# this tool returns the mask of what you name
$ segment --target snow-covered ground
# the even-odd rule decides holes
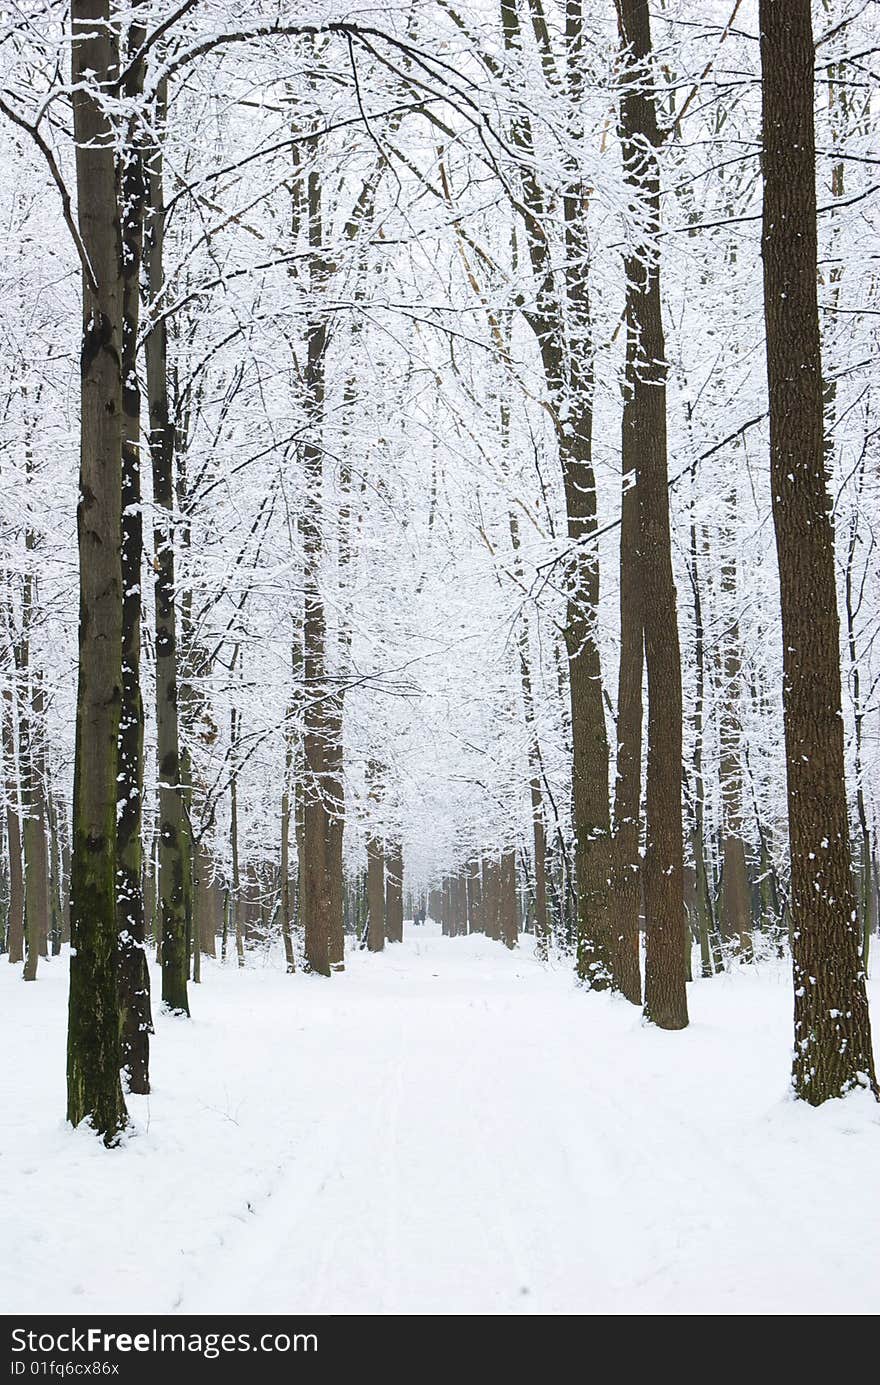
[[[447,939],[407,925],[407,941],[378,956],[355,954],[341,977],[288,977],[273,965],[205,966],[205,984],[192,990],[193,1022],[159,1018],[153,1049],[153,1096],[129,1099],[137,1133],[117,1152],[63,1125],[66,968],[62,960],[43,965],[36,985],[24,985],[16,968],[0,964],[0,1013],[3,1017],[0,1301],[5,1311],[98,1312],[436,1314],[847,1314],[875,1312],[880,1294],[880,1108],[863,1093],[815,1112],[787,1098],[791,987],[781,964],[740,971],[690,986],[691,1028],[671,1035],[647,1027],[624,1001],[577,992],[567,968],[539,966],[527,942],[513,955],[483,938]],[[873,984],[873,1013],[880,1028],[880,986]]]

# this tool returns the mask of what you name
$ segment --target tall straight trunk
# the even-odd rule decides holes
[[[122,680],[122,595],[120,549],[122,416],[121,345],[121,274],[116,165],[113,132],[99,88],[116,79],[119,54],[110,0],[72,0],[72,92],[79,232],[89,269],[82,272],[81,412],[78,529],[79,565],[79,649],[71,875],[71,944],[67,1068],[67,1119],[75,1126],[88,1119],[107,1144],[113,1144],[128,1121],[119,1074],[119,1018],[116,969],[115,847],[117,791],[117,746]]]
[[[596,626],[599,597],[598,551],[590,542],[597,523],[596,485],[592,459],[593,372],[587,273],[587,252],[583,187],[575,169],[562,200],[566,254],[565,278],[560,286],[552,250],[544,225],[549,200],[537,177],[530,120],[522,109],[511,131],[511,142],[520,154],[521,210],[524,219],[528,252],[536,283],[536,308],[527,316],[538,343],[551,407],[554,414],[571,552],[565,575],[567,594],[565,641],[568,662],[573,761],[572,799],[575,835],[578,913],[578,976],[593,988],[602,989],[613,983],[613,963],[609,907],[610,844],[609,757]],[[566,83],[571,111],[578,111],[584,94],[580,58],[583,43],[581,6],[574,0],[566,6]],[[514,56],[522,46],[516,0],[501,0],[502,33],[506,54]],[[578,123],[570,133],[578,138]]]
[[[549,953],[549,923],[547,907],[546,862],[546,827],[541,782],[542,766],[532,686],[528,623],[525,618],[520,620],[517,638],[524,712],[528,744],[529,793],[531,810],[535,883],[535,927],[537,956],[545,960]],[[517,520],[512,510],[509,515],[509,525],[515,558],[515,574],[521,582],[523,576],[522,562],[519,557],[520,540]]]
[[[8,961],[14,965],[24,960],[24,879],[22,861],[22,843],[19,798],[21,777],[18,771],[15,732],[15,684],[8,681],[3,691],[1,714],[5,786],[7,803],[6,818],[6,833],[9,870]]]
[[[646,841],[642,875],[646,925],[645,1017],[664,1029],[681,1029],[688,1023],[684,959],[685,927],[681,786],[682,766],[682,701],[680,652],[670,533],[666,433],[666,370],[659,261],[656,247],[660,221],[658,149],[660,141],[650,67],[651,35],[647,0],[617,0],[620,35],[625,54],[620,107],[622,149],[627,178],[642,203],[644,226],[641,245],[626,257],[626,297],[627,331],[635,341],[632,393],[632,448],[636,459],[640,528],[640,570],[642,590],[652,595],[642,608],[648,693],[648,733],[646,787]]]
[[[613,822],[613,901],[615,940],[615,978],[621,993],[634,1004],[641,1004],[640,926],[641,894],[640,817],[641,798],[643,635],[640,581],[640,528],[637,480],[638,456],[635,445],[639,437],[634,430],[634,385],[636,355],[634,335],[628,332],[622,422],[622,485],[620,539],[620,646],[616,732],[616,765]]]
[[[864,729],[865,711],[856,636],[856,620],[859,598],[854,588],[855,580],[854,566],[859,538],[859,509],[857,505],[851,524],[845,573],[844,603],[849,674],[854,726],[854,766],[860,879],[859,898],[862,962],[867,974],[872,927],[873,885],[873,852],[865,789],[864,754]],[[857,501],[861,501],[864,481],[864,459],[858,477]],[[825,395],[826,411],[828,407],[828,392],[826,388]]]
[[[140,682],[140,645],[143,526],[141,500],[140,445],[141,398],[137,372],[137,351],[140,316],[140,290],[146,186],[142,143],[138,125],[135,141],[123,151],[121,166],[122,296],[122,470],[121,559],[123,596],[122,619],[122,694],[118,749],[118,798],[116,856],[118,957],[117,961],[120,1014],[120,1060],[132,1093],[149,1093],[149,1036],[152,1031],[149,972],[145,948],[142,830],[144,713]],[[126,97],[136,102],[143,93],[145,62],[135,62],[126,83]],[[137,54],[147,34],[142,24],[134,23],[129,33],[129,54]]]
[[[701,974],[704,979],[712,975],[725,969],[720,936],[716,927],[705,849],[705,790],[703,772],[704,705],[705,697],[705,639],[698,557],[697,528],[692,514],[690,526],[689,575],[693,598],[695,686],[693,709],[693,724],[694,744],[691,842],[694,859],[695,879],[695,903],[701,960]]]
[[[369,919],[367,941],[368,950],[374,952],[383,950],[385,942],[385,921],[384,917],[385,899],[385,871],[384,848],[381,838],[374,834],[370,836],[367,842],[367,903]]]
[[[45,939],[48,933],[50,908],[47,818],[44,780],[40,741],[44,733],[45,693],[38,672],[29,666],[29,658],[26,654],[21,673],[31,676],[27,712],[21,724],[23,835],[25,878],[25,933],[26,949],[23,976],[25,980],[36,980],[39,955],[46,955]]]
[[[178,659],[175,599],[174,473],[175,429],[169,411],[167,329],[163,314],[165,206],[161,142],[151,148],[147,163],[149,200],[145,259],[152,317],[146,344],[149,428],[155,515],[155,657],[159,824],[158,902],[162,943],[162,1005],[172,1013],[189,1015],[186,901],[191,866],[186,857],[183,788],[181,783],[178,708]],[[167,112],[167,85],[163,79],[158,90],[155,117],[160,138]]]
[[[50,905],[48,870],[48,840],[45,786],[45,689],[39,668],[35,663],[31,646],[31,635],[38,599],[36,555],[38,538],[29,524],[25,532],[25,546],[29,559],[23,582],[21,627],[14,654],[21,692],[19,707],[19,750],[25,881],[25,961],[23,978],[28,981],[36,979],[39,956],[48,956],[48,940]],[[25,454],[27,483],[31,481],[34,471],[34,458],[29,444]]]
[[[306,499],[301,520],[304,562],[303,655],[305,697],[303,749],[304,767],[303,796],[303,849],[301,873],[306,965],[310,971],[329,976],[332,898],[328,844],[330,835],[325,782],[327,767],[326,624],[321,578],[323,551],[323,449],[322,445],[327,335],[327,318],[316,310],[306,327],[305,408],[309,427],[302,449],[306,486]],[[321,256],[323,231],[320,175],[313,169],[307,179],[308,224],[311,290],[318,297],[324,284],[326,271]]]
[[[403,942],[403,852],[399,842],[394,841],[389,844],[386,855],[386,904],[385,929],[388,942]]]
[[[846,793],[833,532],[825,470],[823,404],[817,282],[813,45],[810,0],[759,0],[762,85],[764,191],[762,245],[770,425],[771,490],[780,584],[783,655],[783,701],[791,870],[790,912],[795,1003],[793,1081],[796,1096],[816,1106],[860,1084],[877,1090],[864,970],[860,955],[857,905],[853,888]]]
[[[343,855],[345,815],[342,732],[343,703],[341,693],[337,692],[328,705],[327,717],[326,771],[323,788],[327,819],[327,863],[330,905],[328,928],[328,955],[331,971],[344,971],[344,900]]]
[[[231,861],[232,873],[229,906],[235,933],[237,963],[239,967],[245,966],[243,923],[243,910],[244,906],[241,890],[238,809],[237,751],[239,716],[237,709],[233,707],[230,714],[230,740],[232,771],[230,782],[230,809]],[[235,653],[236,661],[239,650],[237,645]]]
[[[285,773],[281,807],[280,888],[280,920],[285,952],[286,970],[288,974],[295,974],[296,968],[291,928],[292,914],[290,857],[290,837],[291,809],[290,786],[293,764],[293,746],[291,734],[287,733],[285,740]]]
[[[743,728],[739,712],[741,675],[740,632],[735,609],[737,589],[737,571],[733,537],[729,534],[730,548],[722,564],[721,588],[729,607],[729,616],[723,639],[723,680],[720,733],[721,749],[719,771],[722,805],[722,905],[725,935],[737,939],[741,956],[747,959],[752,955],[751,928],[751,897],[744,834],[744,781],[742,759]],[[732,511],[735,517],[735,498]]]
[[[62,897],[63,889],[63,848],[60,822],[55,796],[47,787],[46,798],[50,876],[50,924],[51,950],[53,957],[60,954],[64,929],[64,921]]]

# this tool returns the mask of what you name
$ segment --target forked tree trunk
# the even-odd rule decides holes
[[[680,653],[670,534],[666,434],[666,363],[656,234],[659,229],[659,171],[656,151],[660,141],[650,67],[651,35],[647,0],[616,0],[624,58],[621,99],[621,143],[627,178],[641,200],[645,221],[642,244],[626,258],[627,331],[635,340],[632,398],[632,446],[636,459],[640,525],[640,567],[642,591],[652,593],[642,610],[648,690],[648,734],[646,788],[646,842],[642,875],[646,925],[645,1016],[663,1029],[680,1029],[688,1024],[684,958],[685,915],[684,898],[681,779],[682,771],[682,703]]]
[[[115,850],[117,789],[117,742],[121,699],[122,611],[120,544],[122,420],[121,343],[121,277],[116,165],[113,132],[95,85],[112,83],[118,72],[118,45],[109,0],[72,0],[72,91],[79,231],[90,272],[83,271],[83,328],[81,358],[81,411],[78,537],[80,570],[79,649],[71,875],[71,944],[67,1071],[67,1119],[75,1126],[87,1119],[110,1145],[128,1121],[119,1074],[119,1017],[116,968]]]
[[[853,888],[846,794],[834,542],[825,472],[822,377],[818,312],[814,118],[814,49],[809,0],[759,0],[762,77],[764,199],[762,245],[770,423],[771,490],[780,582],[784,680],[783,695],[791,867],[790,911],[795,1002],[793,1083],[796,1096],[815,1105],[867,1083],[877,1092],[864,970],[860,955],[857,906]]]

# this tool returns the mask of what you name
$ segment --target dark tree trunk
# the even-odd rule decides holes
[[[9,870],[8,961],[12,964],[22,963],[24,956],[24,880],[22,862],[21,820],[18,806],[20,779],[18,772],[15,739],[15,687],[10,683],[3,689],[2,724],[4,771],[7,802],[6,824]]]
[[[144,711],[140,683],[140,647],[142,556],[142,525],[140,459],[140,393],[137,374],[137,350],[140,314],[140,288],[146,184],[140,133],[121,159],[121,223],[123,254],[122,313],[122,475],[121,558],[123,595],[122,696],[118,749],[119,800],[116,843],[118,956],[118,980],[120,1015],[121,1064],[133,1093],[149,1093],[149,1036],[152,1031],[149,972],[145,948],[142,829]],[[143,92],[145,63],[135,63],[126,85],[126,96],[136,101]],[[129,37],[129,53],[136,53],[146,37],[144,26],[133,24]]]
[[[188,951],[186,905],[191,864],[187,858],[178,713],[178,661],[175,598],[174,473],[175,429],[169,412],[168,385],[167,328],[163,314],[165,210],[161,145],[152,148],[148,162],[149,207],[146,263],[152,318],[146,345],[150,443],[155,514],[155,635],[157,754],[159,782],[159,843],[158,904],[162,945],[162,1005],[172,1013],[188,1015]],[[167,92],[162,81],[157,102],[156,123],[161,137],[167,104]]]
[[[573,765],[572,797],[576,859],[578,918],[577,971],[582,980],[597,990],[613,982],[609,881],[610,871],[610,807],[608,787],[609,758],[600,659],[595,627],[599,596],[598,552],[590,540],[596,528],[596,490],[592,457],[593,379],[583,189],[576,175],[562,198],[566,252],[565,280],[559,285],[553,252],[543,225],[548,200],[537,176],[530,119],[522,110],[511,131],[511,141],[520,154],[521,201],[528,251],[537,286],[535,310],[527,316],[539,344],[549,400],[555,419],[571,553],[565,574],[568,599],[565,634],[569,671]],[[583,43],[581,7],[573,3],[566,8],[566,82],[571,111],[577,111],[583,92],[579,57]],[[500,0],[505,52],[515,55],[521,46],[519,13],[513,0]],[[579,127],[575,116],[574,138]]]
[[[402,849],[399,843],[395,842],[389,846],[386,856],[386,906],[385,929],[388,942],[403,942],[403,858]]]
[[[636,483],[638,460],[633,429],[635,350],[634,334],[627,333],[627,378],[624,385],[622,428],[622,485],[620,543],[620,648],[616,734],[617,745],[613,829],[613,901],[615,936],[615,980],[622,994],[634,1004],[641,1004],[640,923],[641,891],[640,820],[641,793],[643,638],[639,568],[640,530],[638,489]]]
[[[83,272],[83,329],[81,359],[81,433],[78,523],[80,571],[79,652],[71,875],[71,945],[67,1073],[67,1119],[75,1126],[87,1119],[110,1145],[128,1121],[119,1074],[119,1017],[116,968],[115,850],[117,789],[117,747],[122,681],[122,600],[120,542],[122,419],[121,342],[121,257],[114,136],[96,86],[114,81],[118,71],[118,46],[109,0],[72,0],[72,90],[79,230],[91,273]]]
[[[500,901],[500,938],[509,949],[516,947],[518,939],[518,915],[516,853],[514,849],[509,849],[502,854],[500,865],[499,885]]]
[[[306,964],[308,970],[329,976],[332,900],[329,853],[330,830],[325,781],[327,770],[326,623],[321,581],[323,547],[322,512],[324,450],[321,444],[325,389],[326,317],[317,313],[307,324],[305,402],[310,427],[302,450],[307,492],[301,523],[304,559],[303,662],[305,683],[303,817],[303,849],[301,870]],[[308,224],[311,288],[318,297],[325,282],[325,268],[321,257],[322,231],[321,185],[317,172],[308,175]]]
[[[367,857],[368,861],[367,880],[368,931],[367,942],[368,949],[373,952],[384,950],[385,940],[385,924],[384,917],[385,895],[385,869],[383,844],[380,838],[374,835],[369,838],[367,844]]]
[[[860,956],[857,905],[853,887],[846,796],[834,542],[825,470],[822,379],[818,311],[814,120],[814,51],[809,0],[761,0],[759,9],[762,71],[764,200],[762,245],[770,423],[771,488],[780,582],[784,674],[783,695],[791,866],[790,910],[795,1002],[793,1083],[796,1096],[816,1105],[867,1082],[877,1091],[863,963]]]
[[[659,229],[659,174],[656,150],[660,142],[650,66],[651,42],[648,0],[617,0],[621,41],[626,52],[621,99],[621,142],[627,178],[641,202],[644,221],[642,244],[626,258],[627,330],[635,339],[631,441],[636,462],[640,525],[641,590],[652,593],[642,610],[648,690],[648,735],[646,789],[646,843],[642,875],[646,927],[645,1016],[664,1029],[680,1029],[688,1023],[684,959],[685,925],[681,787],[682,765],[682,701],[680,654],[670,535],[666,433],[666,362],[656,236]]]

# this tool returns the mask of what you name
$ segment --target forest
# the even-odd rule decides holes
[[[0,1011],[3,1036],[0,1125],[10,1237],[1,1300],[20,1311],[473,1314],[875,1312],[880,1104],[868,1006],[880,923],[880,452],[878,416],[880,16],[873,0],[20,0],[0,4],[0,342]],[[138,1197],[158,1212],[134,1267],[112,1237]]]

